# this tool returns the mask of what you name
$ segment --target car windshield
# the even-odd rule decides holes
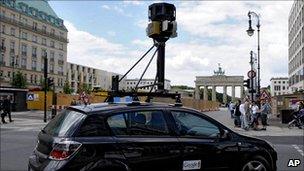
[[[45,133],[54,136],[62,137],[65,136],[70,136],[73,132],[76,129],[74,129],[78,124],[80,122],[87,116],[79,112],[70,110],[66,110],[59,114],[47,124],[43,130]]]

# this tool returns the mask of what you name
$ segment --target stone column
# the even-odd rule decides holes
[[[196,86],[195,89],[195,99],[198,99],[196,100],[200,99],[200,91],[199,86]]]
[[[235,101],[235,85],[232,85],[232,101]]]
[[[226,104],[227,102],[227,86],[223,86],[223,103]]]
[[[240,85],[240,93],[241,101],[244,97],[244,89],[243,85]]]
[[[207,102],[208,98],[208,86],[204,86],[204,91],[203,100],[206,100]]]
[[[212,86],[212,101],[216,101],[216,86]]]

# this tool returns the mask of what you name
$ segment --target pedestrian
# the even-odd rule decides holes
[[[241,118],[241,128],[247,131],[249,130],[248,121],[246,114],[247,109],[246,105],[248,104],[246,104],[248,101],[247,97],[246,99],[244,99],[242,104],[241,104],[239,108],[240,108],[241,115],[240,120]]]
[[[270,104],[269,101],[270,100],[266,100],[266,105],[265,103],[267,112],[267,119],[268,117],[269,119],[269,117],[271,114],[272,109]],[[266,125],[269,126],[268,121],[267,123],[268,119],[266,121]]]
[[[3,124],[6,124],[7,122],[5,120],[6,113],[4,111],[3,101],[3,97],[1,95],[0,100],[0,110],[1,120]]]
[[[13,122],[12,118],[11,117],[11,100],[10,96],[8,96],[4,99],[3,104],[5,116],[8,115],[9,119],[9,122]]]
[[[240,110],[241,100],[238,100],[237,104],[235,106],[234,117],[235,115],[234,121],[235,127],[241,127],[241,118],[240,120],[241,114]]]
[[[256,103],[255,101],[252,102],[251,111],[252,111],[251,118],[251,124],[253,128],[253,130],[258,130],[257,125],[258,127],[258,116],[259,108]]]
[[[266,130],[267,124],[267,116],[268,110],[267,112],[268,108],[267,110],[267,105],[265,101],[262,101],[260,113],[261,113],[261,115],[262,129],[260,130]]]
[[[230,102],[229,107],[230,112],[231,116],[231,118],[234,118],[234,116],[235,104],[232,102]]]

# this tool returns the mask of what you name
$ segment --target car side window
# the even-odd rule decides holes
[[[88,137],[105,136],[109,136],[110,134],[110,133],[104,122],[99,116],[94,116],[88,116],[81,126],[79,130],[78,135],[80,137]]]
[[[220,133],[220,131],[218,127],[209,121],[201,117],[194,114],[182,111],[173,111],[171,112],[177,126],[180,136],[185,137],[192,137],[211,138],[216,138]]]
[[[136,136],[144,135],[161,136],[165,135],[169,135],[169,132],[164,115],[162,111],[137,111],[133,112],[128,112],[114,115],[108,118],[108,123],[112,131],[115,135],[138,135]]]

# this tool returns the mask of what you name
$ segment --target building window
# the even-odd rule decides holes
[[[21,48],[21,52],[22,56],[27,56],[27,45],[23,44],[22,44]]]
[[[36,30],[37,30],[37,23],[35,22],[33,22],[33,29]]]
[[[11,19],[14,20],[15,20],[15,14],[11,13]]]
[[[64,38],[64,36],[63,32],[58,33],[60,34],[60,38]]]
[[[46,45],[46,38],[42,38],[42,45]]]
[[[30,75],[30,83],[33,83],[33,75]]]
[[[37,61],[36,60],[32,60],[32,70],[36,70],[37,66]]]
[[[53,49],[54,47],[54,41],[50,41],[50,45]]]
[[[44,25],[42,26],[42,30],[45,34],[46,32],[47,27]]]
[[[14,48],[15,50],[14,46],[15,48],[15,42],[11,41],[13,42],[10,42],[10,52],[14,53],[15,52]]]
[[[37,48],[33,46],[32,49],[32,57],[37,57]]]
[[[26,58],[21,58],[21,66],[22,68],[26,68],[26,64],[27,64]]]
[[[63,45],[64,44],[60,43],[59,48],[61,50],[63,50]]]
[[[54,52],[52,50],[50,53],[50,60],[53,61],[54,61]]]
[[[10,31],[11,31],[11,35],[14,36],[15,36],[15,28],[12,27]]]
[[[46,49],[42,49],[41,52],[41,57],[43,58],[46,54],[47,56],[46,52]],[[44,59],[42,59],[42,60],[43,60]]]
[[[53,29],[51,29],[51,35],[55,35],[55,30]]]
[[[37,43],[37,36],[35,35],[32,36],[32,41],[36,43]]]
[[[27,19],[25,18],[21,18],[22,23],[25,25],[27,24]]]
[[[25,39],[26,41],[27,37],[27,33],[26,32],[22,32],[22,39]]]
[[[5,29],[5,25],[2,25],[1,32],[1,33],[5,34],[6,30]]]

